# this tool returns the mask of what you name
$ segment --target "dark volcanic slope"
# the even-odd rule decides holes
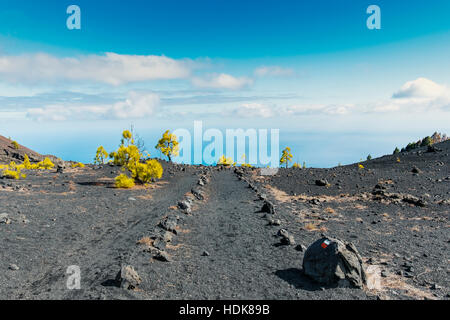
[[[450,141],[434,145],[439,152],[427,152],[426,148],[363,162],[364,169],[358,169],[357,164],[329,169],[281,169],[276,176],[262,177],[253,174],[253,179],[260,189],[267,193],[274,202],[279,213],[291,213],[291,218],[286,220],[287,228],[303,243],[307,245],[321,233],[352,241],[368,260],[368,265],[375,265],[387,276],[381,279],[387,289],[381,293],[385,298],[432,298],[426,292],[435,297],[448,297],[450,284],[449,278],[450,238],[448,219],[450,211]],[[328,186],[316,186],[317,179],[326,179]],[[418,168],[420,173],[413,173],[412,168]]]
[[[449,202],[449,142],[438,145],[440,152],[400,154],[400,162],[389,156],[363,163],[365,169],[358,169],[356,165],[329,169],[289,169],[271,177],[259,176],[256,169],[243,169],[243,179],[232,169],[211,168],[163,164],[165,171],[163,179],[149,188],[140,187],[129,190],[118,190],[111,187],[113,178],[120,172],[119,168],[107,166],[70,169],[63,174],[52,172],[33,172],[23,181],[0,180],[0,214],[6,213],[11,224],[0,223],[0,298],[13,299],[242,299],[373,299],[447,299],[449,294],[449,234],[448,230]],[[380,280],[380,284],[372,289],[322,288],[301,274],[303,254],[296,245],[281,245],[277,233],[280,228],[287,229],[298,245],[308,246],[323,233],[355,243],[369,267]],[[142,282],[136,290],[121,289],[114,279],[122,264],[132,265],[142,278]],[[270,226],[265,214],[258,211],[264,205],[259,196],[263,192],[274,203],[280,226]],[[177,217],[172,240],[167,243],[150,239],[163,230],[161,223],[172,217]],[[68,290],[66,269],[70,264],[81,267],[81,290]],[[179,200],[193,197],[192,188],[202,191],[203,200],[193,200],[192,213],[186,214],[176,206]],[[161,261],[155,253],[155,248],[162,250],[171,261]],[[315,186],[315,179],[328,179],[329,186]],[[202,186],[197,185],[199,177],[207,175],[209,182]],[[414,174],[410,171],[415,165],[422,172]],[[246,179],[258,188],[252,189]]]
[[[10,163],[11,161],[20,162],[24,160],[25,153],[27,154],[31,162],[37,162],[43,160],[44,156],[26,147],[19,144],[19,148],[16,150],[11,142],[14,141],[0,135],[0,164],[6,163]],[[48,155],[52,161],[57,161],[56,157]]]

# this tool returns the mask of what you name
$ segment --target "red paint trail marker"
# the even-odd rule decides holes
[[[327,247],[330,243],[330,241],[329,240],[325,240],[321,245],[321,247],[325,249],[326,247],[327,249]]]

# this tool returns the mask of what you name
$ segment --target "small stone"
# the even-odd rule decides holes
[[[275,214],[275,210],[273,204],[270,202],[266,200],[265,202],[264,200],[264,204],[262,208],[261,207],[261,212],[267,212],[265,213]]]
[[[15,264],[10,264],[9,267],[9,269],[15,271],[19,270],[19,267]]]
[[[164,229],[168,231],[172,232],[176,234],[177,218],[174,216],[169,216],[160,222],[159,226]]]
[[[441,290],[442,288],[442,287],[435,283],[430,287],[430,289],[435,290]]]
[[[202,256],[210,256],[210,253],[209,252],[205,250],[205,251],[202,252]]]
[[[10,224],[11,222],[10,218],[9,220],[9,215],[6,213],[1,213],[0,216],[0,224]]]
[[[283,229],[280,229],[277,234],[277,235],[281,237],[281,243],[285,245],[293,245],[295,244],[295,240],[293,236],[288,234],[287,230]]]
[[[411,171],[413,173],[418,174],[422,172],[418,167],[414,166]]]
[[[281,225],[281,221],[278,219],[269,219],[268,221],[269,225],[275,226],[279,226]]]
[[[302,252],[306,251],[307,248],[305,248],[307,247],[301,244],[298,245],[294,248],[296,249],[294,250]]]
[[[191,191],[191,192],[195,197],[198,200],[204,200],[205,196],[204,198],[204,194],[200,189],[194,188]]]
[[[136,201],[136,199],[132,197],[129,197],[128,200],[131,201]]]
[[[124,265],[119,272],[116,277],[116,281],[120,284],[120,287],[129,290],[135,289],[142,281],[141,277],[138,274],[131,265]]]
[[[328,181],[324,179],[319,179],[315,181],[315,184],[318,186],[326,186],[328,185]]]
[[[167,253],[167,252],[161,250],[157,250],[154,256],[154,258],[160,261],[165,262],[169,262],[171,261],[170,257]]]

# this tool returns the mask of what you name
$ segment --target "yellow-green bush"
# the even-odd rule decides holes
[[[94,159],[94,163],[99,164],[104,164],[105,159],[108,158],[108,154],[104,148],[105,147],[101,146],[97,149],[96,154],[96,155]]]
[[[13,161],[8,165],[1,165],[0,169],[4,169],[2,172],[2,176],[11,179],[15,179],[17,180],[21,178],[25,179],[26,175],[25,174],[21,174],[21,170],[22,170],[24,166],[23,165],[18,165]]]
[[[163,169],[161,165],[157,160],[149,159],[142,163],[143,158],[144,158],[139,149],[135,144],[133,136],[129,130],[125,130],[122,134],[121,144],[117,150],[110,153],[111,162],[112,164],[122,166],[122,170],[127,171],[131,174],[131,178],[124,174],[119,175],[116,179],[115,187],[122,188],[130,188],[134,186],[135,182],[141,183],[142,184],[151,183],[152,179],[160,179],[163,173]],[[146,156],[150,156],[147,152]]]
[[[165,155],[168,157],[169,161],[171,161],[173,156],[178,156],[179,154],[179,143],[177,139],[176,135],[173,134],[168,130],[163,133],[163,134],[162,138],[158,141],[158,144],[154,147],[159,150]]]
[[[19,149],[19,145],[16,141],[12,141],[11,144],[13,145],[14,149],[18,150]]]
[[[133,178],[129,178],[128,176],[124,174],[121,174],[115,178],[115,187],[118,188],[130,188],[134,186],[135,184],[134,180]]]
[[[32,167],[31,163],[30,162],[29,158],[27,154],[25,154],[24,158],[23,165],[25,169],[31,169]]]
[[[25,169],[28,170],[49,170],[55,166],[49,158],[47,157],[42,161],[35,164],[31,164],[28,155],[25,154],[23,164],[17,164],[13,161],[6,165],[0,165],[0,170],[2,170],[2,176],[12,179],[18,179],[22,178],[25,179],[26,175],[21,173],[21,170]]]
[[[73,168],[79,168],[77,167],[81,168],[84,168],[85,166],[83,163],[79,162],[77,163],[75,163],[70,166]]]
[[[220,160],[216,163],[219,165],[231,166],[236,164],[234,163],[232,158],[230,157],[227,158],[225,155],[223,155],[218,159]]]
[[[43,170],[49,170],[55,167],[55,166],[52,162],[47,156],[43,161],[39,162],[35,165],[32,165],[32,169],[36,169],[35,168]]]
[[[291,153],[291,149],[288,147],[286,147],[282,152],[282,157],[280,159],[280,164],[286,163],[285,164],[287,169],[288,166],[288,163],[292,160],[293,156]]]
[[[132,177],[136,180],[141,183],[150,183],[154,179],[159,179],[162,177],[163,169],[160,163],[157,160],[151,159],[143,163],[139,162],[134,164],[129,164],[128,169],[131,173]]]

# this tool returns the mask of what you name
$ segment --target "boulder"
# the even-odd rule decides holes
[[[303,264],[303,270],[305,274],[317,282],[326,285],[337,285],[343,287],[354,287],[361,288],[366,282],[366,274],[363,265],[362,259],[354,245],[341,240],[327,237],[323,237],[309,246],[304,255]]]

